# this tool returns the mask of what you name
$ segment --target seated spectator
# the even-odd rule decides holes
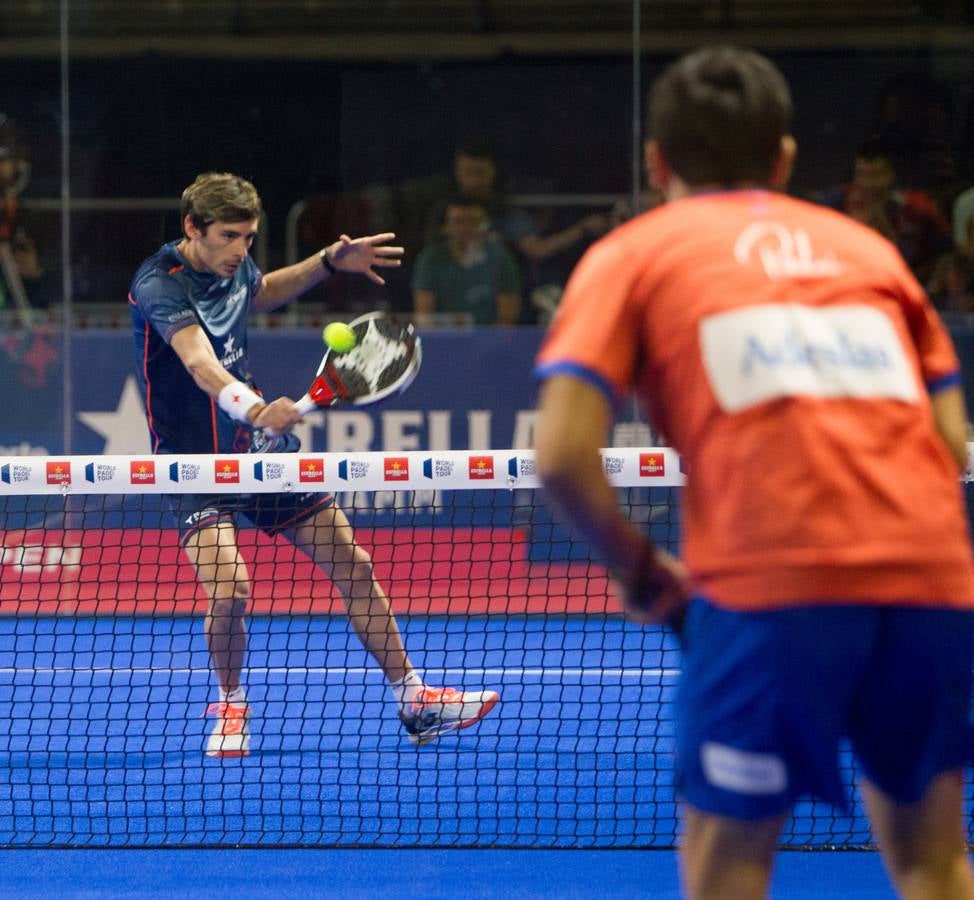
[[[566,278],[578,256],[593,239],[606,233],[612,225],[610,213],[593,213],[567,225],[563,224],[544,234],[528,210],[509,203],[501,189],[498,168],[493,152],[484,141],[474,141],[458,148],[454,156],[452,196],[458,195],[479,202],[486,210],[490,230],[506,243],[523,263],[528,291],[552,279],[551,265],[546,272],[542,264],[549,263],[559,270],[562,281]],[[427,235],[431,234],[442,219],[445,199],[433,204],[428,220]]]
[[[939,310],[948,313],[974,313],[974,187],[958,196],[953,206],[953,230],[956,247],[939,258],[927,287],[930,297]]]
[[[441,237],[423,249],[416,260],[412,281],[415,312],[421,324],[423,316],[455,314],[475,324],[518,324],[520,310],[520,279],[516,261],[506,246],[489,231],[486,209],[481,204],[464,197],[457,197],[449,201],[444,212]]]
[[[31,307],[47,306],[44,272],[39,260],[37,247],[33,238],[29,221],[19,206],[19,195],[30,180],[30,155],[26,140],[19,126],[7,116],[0,114],[0,196],[2,200],[0,211],[0,244],[8,248],[12,256],[14,267]],[[9,285],[7,275],[0,276],[0,308],[12,308],[17,304],[13,292],[17,287]]]
[[[862,145],[856,156],[852,181],[826,194],[822,201],[871,227],[894,243],[919,280],[924,283],[930,278],[937,259],[952,246],[950,226],[927,193],[918,189],[902,190],[897,187],[897,176],[895,168],[896,148],[884,138],[872,138]]]
[[[958,195],[954,201],[952,211],[952,220],[954,241],[957,246],[962,247],[966,246],[974,253],[974,187],[970,187]]]
[[[974,313],[974,255],[964,248],[957,249],[941,256],[936,265],[927,287],[928,294],[939,311],[946,313]]]
[[[887,82],[881,92],[879,100],[877,133],[897,148],[895,166],[900,187],[923,189],[935,201],[942,213],[947,214],[952,196],[956,192],[957,164],[950,138],[955,129],[955,99],[949,87],[933,78],[926,72],[913,70],[899,73]]]
[[[485,143],[477,141],[460,147],[455,154],[454,177],[457,192],[462,196],[480,201],[487,210],[490,227],[531,263],[542,261],[564,250],[606,233],[611,225],[608,213],[595,213],[587,215],[575,223],[550,234],[541,235],[532,217],[523,209],[509,204],[500,190],[497,165],[491,149]]]

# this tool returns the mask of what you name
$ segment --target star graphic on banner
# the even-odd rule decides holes
[[[102,452],[106,454],[138,454],[151,452],[150,442],[143,403],[135,376],[128,376],[125,381],[116,409],[111,412],[78,412],[80,421],[105,439],[105,445]]]

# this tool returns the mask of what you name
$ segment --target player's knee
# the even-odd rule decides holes
[[[251,592],[249,583],[242,582],[233,584],[232,589],[223,595],[218,594],[210,600],[210,615],[214,617],[238,617],[244,615],[248,610]]]
[[[372,561],[370,554],[363,548],[356,543],[340,543],[316,548],[314,555],[315,562],[332,576],[343,577],[344,573],[356,570],[367,570],[371,573]]]

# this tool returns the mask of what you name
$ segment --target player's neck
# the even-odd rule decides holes
[[[193,248],[192,243],[184,238],[176,246],[177,251],[183,256],[194,270],[204,272],[208,270],[199,259]]]
[[[716,183],[696,185],[688,185],[675,177],[668,186],[666,192],[667,200],[671,201],[701,195],[739,191],[770,191],[774,189],[768,185],[755,182],[743,182],[730,185]]]

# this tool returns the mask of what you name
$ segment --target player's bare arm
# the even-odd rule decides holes
[[[176,332],[172,337],[171,346],[200,389],[215,399],[219,399],[223,390],[230,390],[235,385],[239,384],[218,360],[204,331],[199,325],[191,325]],[[266,404],[258,395],[248,392],[252,401],[247,408],[241,408],[241,413],[249,423],[279,433],[286,431],[302,418],[293,401],[285,396]]]
[[[579,526],[584,536],[601,555],[620,582],[628,618],[642,622],[664,622],[675,618],[686,604],[685,576],[681,564],[669,554],[656,547],[621,514],[616,493],[604,473],[599,450],[606,442],[612,420],[612,410],[604,395],[590,384],[570,376],[554,376],[545,382],[541,390],[535,440],[537,468],[550,499]]]
[[[306,291],[325,280],[333,271],[365,275],[377,284],[384,285],[385,281],[375,269],[379,268],[400,267],[404,247],[388,245],[395,237],[395,233],[382,233],[355,239],[343,234],[340,239],[327,247],[319,254],[314,255],[296,264],[271,272],[264,276],[260,289],[254,300],[255,309],[262,312],[270,311],[292,301]]]
[[[937,392],[930,396],[936,427],[958,465],[960,471],[965,471],[967,463],[967,422],[966,407],[962,389],[958,385]]]

